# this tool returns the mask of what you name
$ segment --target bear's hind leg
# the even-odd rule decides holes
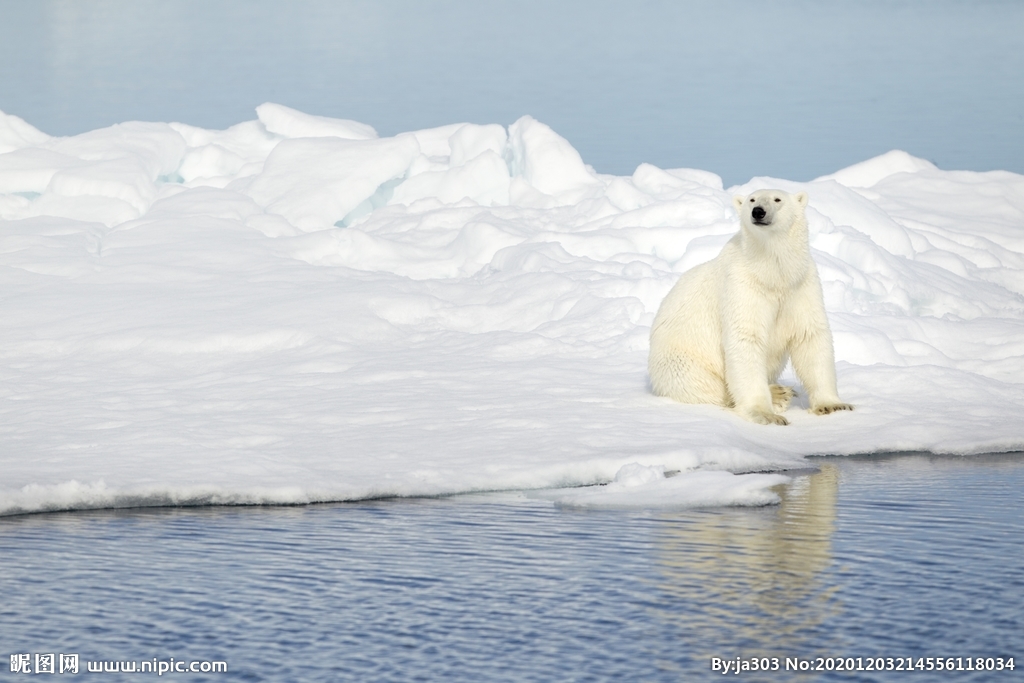
[[[691,404],[709,404],[727,408],[733,407],[733,402],[727,391],[724,378],[693,359],[679,354],[666,354],[658,358],[652,358],[649,368],[651,384],[655,394],[668,397],[679,402]]]

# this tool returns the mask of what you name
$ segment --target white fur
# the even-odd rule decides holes
[[[734,409],[744,418],[762,424],[789,424],[782,414],[795,392],[775,383],[789,358],[808,395],[810,410],[820,415],[853,408],[838,398],[832,337],[825,311],[819,275],[810,255],[805,210],[808,198],[804,192],[793,195],[777,190],[765,190],[733,200],[740,217],[741,228],[715,259],[686,271],[661,304],[651,329],[649,373],[654,393],[687,403],[706,403]],[[765,211],[759,222],[754,217],[755,208]]]

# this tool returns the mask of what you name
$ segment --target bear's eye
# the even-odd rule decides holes
[[[782,199],[776,198],[774,200],[776,203],[780,203]]]
[[[756,199],[752,198],[750,200],[751,203],[754,203]]]

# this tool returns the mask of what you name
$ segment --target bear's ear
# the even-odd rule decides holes
[[[800,192],[794,195],[794,199],[802,206],[806,207],[808,202],[808,196],[806,192]]]
[[[733,201],[734,207],[739,214],[741,208],[745,202],[745,197],[739,196],[734,196]]]

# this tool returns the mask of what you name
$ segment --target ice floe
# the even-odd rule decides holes
[[[0,289],[3,451],[0,455],[0,514],[107,506],[222,503],[286,503],[517,489],[556,489],[558,505],[597,507],[771,503],[782,475],[765,473],[806,466],[805,455],[917,450],[964,454],[1024,448],[1024,177],[1012,173],[947,171],[897,150],[805,184],[764,177],[730,189],[708,171],[639,166],[631,177],[599,175],[551,128],[527,116],[508,126],[461,124],[381,138],[368,126],[265,104],[254,119],[218,132],[178,123],[126,123],[72,137],[50,137],[14,115],[0,114]],[[648,329],[659,302],[683,270],[712,258],[738,227],[730,196],[765,187],[808,191],[811,240],[835,337],[840,392],[857,411],[817,418],[797,398],[787,427],[756,426],[713,407],[678,405],[650,394],[645,373]]]

